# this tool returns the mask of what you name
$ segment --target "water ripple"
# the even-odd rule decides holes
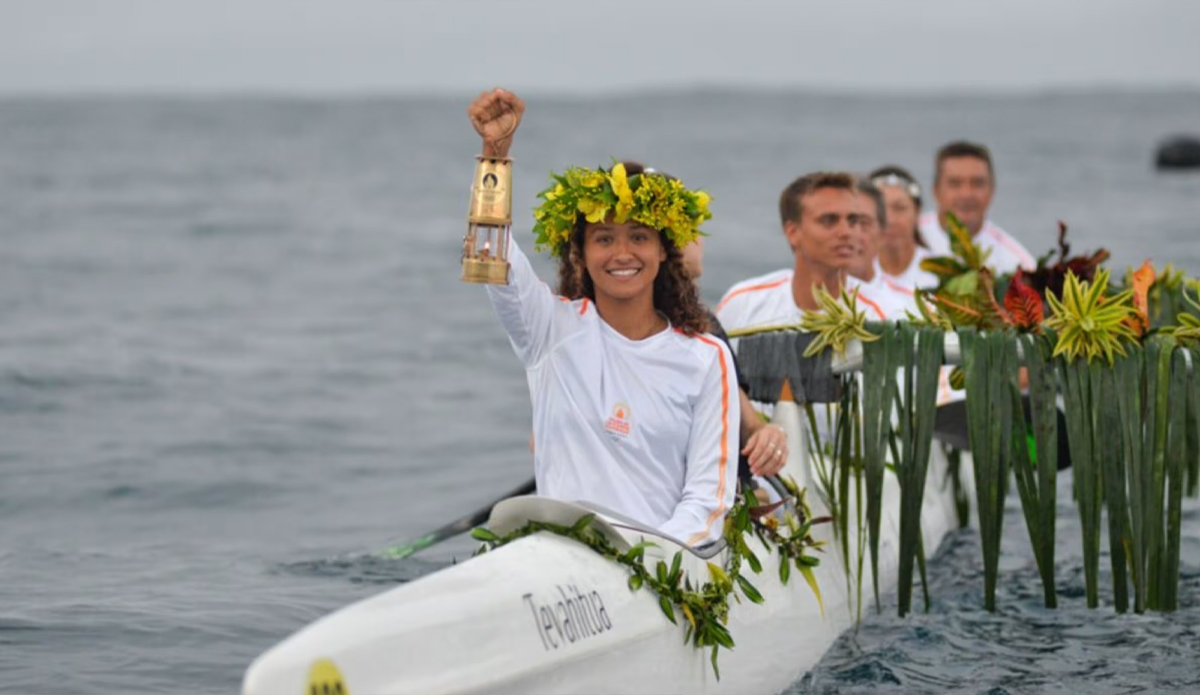
[[[429,562],[415,557],[400,560],[381,558],[370,554],[350,557],[301,561],[279,565],[277,571],[287,574],[303,577],[343,579],[355,584],[378,584],[382,585],[406,583],[445,566],[444,563]]]
[[[1009,500],[1001,564],[996,613],[982,611],[983,585],[978,537],[972,529],[953,533],[945,540],[929,567],[933,604],[928,614],[917,613],[905,619],[895,617],[894,595],[885,599],[884,613],[867,615],[858,631],[842,636],[814,670],[786,691],[788,695],[836,693],[848,695],[872,693],[1088,693],[1096,695],[1163,692],[1200,692],[1200,675],[1196,661],[1200,651],[1200,569],[1192,563],[1200,558],[1185,553],[1181,573],[1180,608],[1176,613],[1117,614],[1111,603],[1111,576],[1100,572],[1101,606],[1094,610],[1086,608],[1083,571],[1077,548],[1078,522],[1069,503],[1060,505],[1060,534],[1066,545],[1059,550],[1056,569],[1059,609],[1046,609],[1042,604],[1042,588],[1015,501]],[[1069,495],[1070,474],[1060,479],[1060,496]],[[1184,531],[1188,538],[1200,538],[1200,529],[1193,523]],[[1186,500],[1187,516],[1193,518],[1200,502]],[[1102,571],[1109,561],[1106,554],[1101,559]]]
[[[342,553],[397,534],[411,537],[480,504],[528,475],[528,380],[480,289],[457,282],[469,155],[459,99],[23,98],[0,99],[0,628],[0,691],[40,693],[235,693],[246,665],[285,636],[341,606],[435,570],[472,549],[452,543],[403,562]],[[865,97],[707,92],[594,102],[541,99],[514,171],[516,237],[530,246],[529,211],[549,169],[610,159],[612,143],[708,188],[717,199],[701,296],[714,301],[733,283],[778,266],[782,241],[770,196],[807,166],[870,170],[883,158],[917,169],[965,123],[996,152],[1003,181],[992,215],[1037,254],[1053,246],[1058,218],[1070,222],[1079,248],[1108,247],[1117,270],[1152,253],[1195,275],[1200,271],[1195,210],[1200,177],[1161,177],[1146,164],[1153,139],[1200,113],[1200,94]],[[1105,591],[1101,610],[1085,610],[1074,508],[1063,504],[1058,577],[1061,611],[1045,611],[1022,530],[1006,535],[999,613],[983,613],[979,547],[971,531],[951,536],[930,567],[934,607],[904,620],[872,615],[791,692],[1029,694],[1197,691],[1200,534],[1185,535],[1182,609],[1175,615],[1115,616]],[[552,262],[531,253],[541,277],[553,278]],[[1185,511],[1185,529],[1200,527],[1200,508]]]

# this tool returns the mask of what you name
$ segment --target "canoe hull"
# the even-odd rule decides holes
[[[731,606],[729,628],[737,647],[719,652],[720,681],[709,663],[710,652],[684,643],[684,629],[666,620],[652,591],[628,589],[628,571],[578,543],[552,534],[536,534],[347,607],[310,625],[261,656],[246,672],[242,691],[248,695],[316,692],[339,677],[343,693],[439,694],[528,693],[777,693],[802,676],[857,617],[857,590],[849,587],[830,524],[815,527],[814,536],[828,543],[815,574],[824,602],[824,610],[799,572],[793,571],[788,585],[779,582],[778,559],[752,538],[751,546],[763,563],[763,573],[747,575],[766,600],[761,606],[744,600]],[[946,533],[958,525],[944,458],[937,452],[932,459],[923,512],[924,547],[932,554]],[[882,590],[896,586],[899,491],[894,476],[886,477],[879,572]],[[520,497],[509,505],[507,514],[526,514],[531,518],[564,513],[564,502]],[[615,529],[631,543],[645,538],[661,545],[647,550],[647,564],[672,557],[679,546],[617,525]],[[814,514],[824,513],[804,457],[795,454],[786,472],[808,487]],[[775,420],[784,420],[795,452],[802,451],[798,412],[783,406]],[[690,577],[707,577],[706,560],[685,552],[684,568]],[[873,597],[869,567],[864,570],[864,602]],[[588,511],[574,506],[576,517]]]

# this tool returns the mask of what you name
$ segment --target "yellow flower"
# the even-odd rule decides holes
[[[554,190],[550,191],[545,194],[545,200],[550,201],[554,200],[565,192],[565,190],[562,184],[558,184]]]
[[[628,183],[626,170],[623,164],[617,163],[611,170],[609,178],[612,188],[618,199],[615,209],[615,222],[619,224],[625,222],[634,205],[633,193]]]
[[[578,211],[582,213],[586,216],[586,220],[591,223],[603,222],[609,210],[609,206],[602,201],[591,198],[582,198],[577,202]]]
[[[604,174],[599,172],[589,172],[582,177],[581,184],[587,188],[596,188],[602,185],[605,180]]]

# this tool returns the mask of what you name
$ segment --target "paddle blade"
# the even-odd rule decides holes
[[[438,542],[438,537],[436,533],[432,533],[405,545],[398,545],[387,548],[379,553],[379,556],[390,559],[402,559],[410,556]]]

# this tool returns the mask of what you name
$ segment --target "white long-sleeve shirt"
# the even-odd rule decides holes
[[[886,321],[906,320],[909,313],[917,314],[914,294],[912,290],[896,282],[877,269],[873,278],[868,282],[852,276],[847,278],[846,290],[859,289],[859,309],[867,313],[869,320],[877,320],[871,314],[871,308],[866,302],[875,303],[883,313]]]
[[[804,312],[796,305],[793,290],[794,269],[784,269],[746,280],[733,285],[718,304],[714,312],[723,327],[728,331],[749,328],[761,328],[773,326],[786,326],[799,324]],[[858,288],[858,309],[865,313],[868,321],[900,320],[904,318],[904,310],[909,298],[900,293],[874,294],[872,288],[854,278],[848,278],[846,290]],[[815,407],[818,423],[831,422],[829,406],[818,403]],[[755,409],[769,417],[773,416],[774,404],[754,402]],[[818,433],[823,441],[832,441],[832,430],[822,425]]]
[[[511,276],[507,286],[488,285],[488,296],[526,370],[532,400],[536,481],[539,495],[572,501],[590,501],[626,515],[691,546],[721,538],[725,514],[734,501],[740,415],[737,387],[731,353],[718,339],[703,333],[691,338],[672,327],[642,340],[630,340],[605,323],[589,299],[570,301],[553,293],[537,276],[515,241],[510,243]]]
[[[880,265],[876,262],[876,271],[887,279],[899,286],[911,291],[917,289],[935,289],[938,284],[938,277],[932,273],[920,269],[921,260],[935,256],[929,249],[917,246],[913,257],[908,267],[900,275],[892,275],[885,272]]]
[[[795,304],[792,283],[795,272],[791,269],[784,269],[739,282],[730,288],[718,304],[714,312],[724,328],[728,331],[744,328],[795,325],[801,321],[804,312]],[[858,309],[864,312],[868,321],[896,320],[903,319],[908,297],[894,293],[877,293],[874,288],[854,278],[848,278],[846,289],[858,289]]]

